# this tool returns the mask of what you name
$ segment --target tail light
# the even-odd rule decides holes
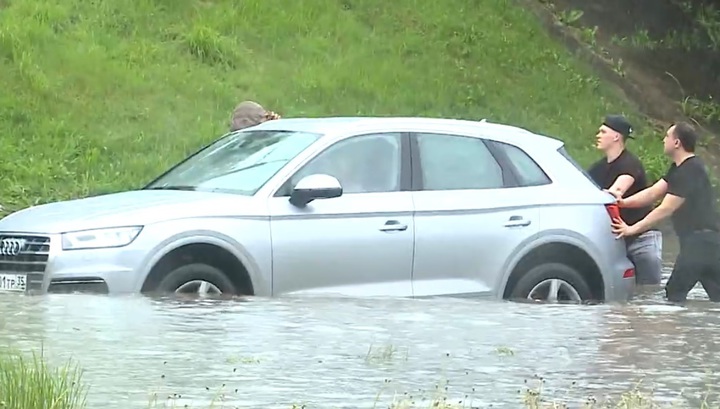
[[[623,274],[623,278],[631,278],[635,277],[635,272],[634,268],[630,268],[626,270],[625,270]]]
[[[612,222],[616,219],[620,219],[620,210],[618,205],[613,203],[614,204],[606,204],[605,206],[608,213],[611,219]]]

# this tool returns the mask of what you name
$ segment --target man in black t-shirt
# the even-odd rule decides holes
[[[596,147],[604,152],[605,157],[599,160],[589,168],[588,173],[597,184],[617,197],[630,196],[647,187],[647,181],[644,168],[640,160],[625,147],[626,138],[632,138],[632,128],[630,124],[624,117],[617,115],[608,115],[600,127],[596,136],[597,142]],[[658,285],[661,281],[662,257],[662,233],[657,229],[650,229],[640,234],[625,236],[625,240],[628,257],[635,266],[636,276],[636,283],[640,285]],[[628,224],[634,224],[643,219],[651,211],[652,207],[648,205],[637,208],[620,208],[620,217]]]
[[[636,223],[628,225],[621,220],[616,220],[613,224],[613,230],[620,237],[637,234],[646,230],[664,218],[671,216],[673,227],[679,238],[680,248],[671,276],[666,285],[666,296],[670,302],[684,302],[689,292],[699,281],[712,301],[720,302],[720,221],[717,212],[713,188],[703,162],[694,154],[698,136],[693,127],[685,122],[679,122],[668,129],[664,139],[664,151],[673,161],[665,176],[652,186],[626,199],[617,200],[620,207],[634,208],[648,205],[664,196],[662,202],[644,218]]]

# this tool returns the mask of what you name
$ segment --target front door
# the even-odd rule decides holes
[[[287,186],[293,186],[304,176],[320,173],[332,175],[338,179],[343,187],[343,195],[337,198],[314,200],[301,210],[288,202],[289,188],[283,188],[270,201],[273,268],[273,294],[334,294],[354,296],[412,296],[411,280],[413,257],[414,233],[412,193],[403,188],[410,179],[403,162],[409,160],[404,154],[407,141],[400,133],[384,133],[354,136],[337,142],[321,152],[291,177]]]

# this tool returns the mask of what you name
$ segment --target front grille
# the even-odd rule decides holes
[[[0,274],[27,274],[27,290],[32,292],[41,291],[43,282],[44,275],[48,261],[50,249],[50,238],[45,236],[21,235],[6,235],[0,234]]]

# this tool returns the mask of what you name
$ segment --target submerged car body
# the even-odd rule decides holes
[[[612,196],[598,188],[566,153],[562,142],[515,127],[481,121],[422,118],[306,118],[274,120],[226,135],[193,154],[142,189],[34,206],[0,219],[0,290],[37,293],[87,291],[115,294],[167,292],[225,293],[253,296],[276,296],[286,294],[339,294],[355,296],[427,296],[442,295],[561,300],[627,300],[634,292],[634,270],[620,241],[610,231]]]

